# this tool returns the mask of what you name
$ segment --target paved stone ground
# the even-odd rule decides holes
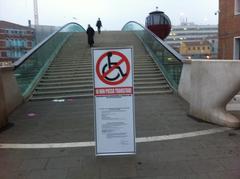
[[[107,157],[95,158],[95,147],[73,148],[45,149],[0,149],[0,179],[91,179],[181,179],[240,179],[240,130],[231,130],[226,132],[202,136],[157,142],[145,143],[137,143],[137,154],[133,156]],[[89,98],[71,99],[64,102],[43,101],[33,102],[28,102],[17,109],[10,117],[10,121],[11,125],[0,133],[0,143],[45,143],[70,142],[93,141],[93,131],[94,127],[93,110],[93,100]],[[198,121],[187,116],[188,105],[178,97],[174,95],[150,95],[148,96],[136,96],[136,127],[137,137],[156,136],[170,134],[175,134],[216,128],[217,126],[207,123]],[[36,116],[27,116],[32,113]]]

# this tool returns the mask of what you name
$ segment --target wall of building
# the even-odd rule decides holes
[[[207,59],[211,58],[211,44],[207,41],[203,41],[205,42],[185,42],[181,43],[180,50],[180,54],[189,59],[197,59],[195,58],[202,59]]]
[[[12,23],[4,21],[0,21],[0,61],[14,61],[21,57],[22,56],[34,46],[34,29],[22,26]]]
[[[221,59],[233,59],[234,43],[234,37],[236,37],[240,36],[240,14],[236,15],[235,14],[235,0],[219,0],[219,11],[220,9],[219,16],[219,53],[218,58]]]
[[[181,53],[180,49],[181,43],[186,42],[192,42],[194,43],[199,42],[203,42],[207,41],[210,43],[211,47],[211,57],[209,58],[217,58],[218,48],[218,26],[216,25],[197,25],[193,23],[183,23],[183,24],[175,26],[173,26],[170,34],[166,39],[165,41],[178,52]],[[195,56],[198,58],[203,55],[202,54],[199,54]]]
[[[23,26],[9,22],[5,21],[0,21],[0,61],[14,61],[20,58],[21,57],[36,45],[42,41],[54,32],[58,30],[60,27],[42,25],[34,26],[31,29],[31,24],[29,24],[29,27]]]

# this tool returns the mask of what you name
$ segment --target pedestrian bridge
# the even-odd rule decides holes
[[[225,111],[222,106],[226,105],[239,90],[239,82],[233,80],[231,84],[232,89],[230,96],[228,90],[224,88],[224,93],[220,93],[222,87],[217,85],[215,76],[211,74],[212,69],[218,69],[224,75],[223,71],[229,68],[228,62],[222,61],[211,62],[206,60],[209,65],[205,67],[202,61],[186,61],[176,52],[147,29],[136,22],[129,22],[119,31],[105,31],[100,34],[96,34],[94,47],[134,47],[134,77],[137,154],[136,158],[98,159],[94,158],[94,124],[92,63],[91,50],[88,46],[86,33],[83,27],[75,23],[69,23],[47,38],[24,56],[13,64],[9,63],[2,63],[0,70],[0,125],[3,129],[0,133],[0,163],[1,169],[0,178],[18,178],[20,175],[35,178],[145,178],[190,176],[190,178],[197,178],[196,173],[201,172],[203,177],[213,169],[221,168],[219,162],[214,160],[208,161],[210,156],[219,154],[217,160],[222,160],[231,154],[222,150],[230,150],[233,158],[230,162],[238,156],[239,141],[228,137],[238,135],[229,129],[217,126],[210,123],[201,122],[189,116],[190,115],[225,126],[239,127],[238,119]],[[211,86],[217,87],[220,92],[215,95],[204,89],[212,90]],[[230,69],[238,70],[239,63],[235,62]],[[208,103],[202,96],[211,100],[215,103]],[[221,106],[221,110],[211,111],[217,107]],[[227,117],[231,122],[221,122]],[[229,74],[227,80],[233,79]],[[203,137],[210,134],[214,137]],[[199,166],[205,167],[202,171]],[[221,96],[227,96],[222,100]],[[226,82],[221,80],[222,85]]]
[[[87,39],[85,31],[82,27],[76,24],[68,24],[47,40],[47,42],[37,49],[29,56],[24,58],[15,64],[16,68],[15,72],[17,80],[24,98],[32,100],[40,99],[51,99],[92,96],[92,62],[90,49],[87,45]],[[134,49],[135,65],[135,88],[136,94],[146,94],[169,93],[177,89],[182,67],[181,57],[175,51],[168,47],[151,33],[139,24],[132,22],[127,24],[121,31],[110,31],[95,35],[95,42],[94,47],[119,47],[132,46]]]
[[[14,63],[13,73],[16,78],[17,84],[12,94],[7,95],[10,99],[6,99],[7,103],[7,111],[11,112],[19,103],[36,100],[47,100],[75,98],[88,97],[92,97],[93,93],[93,84],[91,54],[90,49],[87,45],[87,39],[85,29],[75,23],[71,23],[66,25],[46,39],[23,57]],[[99,35],[95,35],[95,42],[94,47],[122,47],[131,46],[134,50],[134,61],[135,91],[137,95],[152,94],[167,94],[172,93],[177,90],[182,67],[181,56],[169,47],[152,33],[136,22],[129,22],[123,27],[122,31],[111,31],[103,32]],[[20,93],[17,92],[19,87]]]
[[[208,92],[216,90],[216,85],[205,86],[205,95],[198,82],[203,75],[202,73],[207,66],[211,72],[223,79],[220,84],[226,83],[232,80],[224,77],[224,73],[216,74],[220,71],[224,71],[227,73],[228,70],[221,70],[215,71],[215,63],[211,68],[210,65],[204,66],[204,61],[187,61],[180,55],[146,28],[136,22],[130,21],[123,27],[121,31],[106,31],[95,35],[95,42],[94,47],[122,47],[131,46],[134,50],[134,87],[136,95],[163,95],[170,94],[174,95],[178,94],[190,104],[190,114],[201,119],[222,125],[232,127],[236,127],[240,125],[239,120],[230,114],[227,114],[224,108],[238,91],[238,82],[234,82],[234,86],[232,90],[226,89],[221,92],[222,87],[217,89],[217,97],[215,98]],[[44,100],[54,100],[74,98],[93,97],[93,80],[92,67],[91,50],[87,45],[87,38],[85,30],[81,25],[74,23],[69,23],[47,38],[28,53],[13,64],[3,64],[2,68],[2,94],[3,98],[1,107],[3,118],[5,118],[18,106],[29,101]],[[197,94],[202,94],[202,96],[207,96],[208,100],[201,101],[201,97],[196,98]],[[230,64],[229,62],[219,61],[209,61],[209,63],[217,62],[221,66],[226,63]],[[237,67],[239,63],[235,62],[233,66]],[[198,74],[196,80],[194,80],[194,74]],[[218,111],[213,116],[212,112],[213,110]],[[6,120],[2,120],[2,125],[6,124]],[[196,63],[198,68],[190,68],[194,66]],[[203,65],[204,69],[198,71]],[[205,79],[210,79],[208,75]],[[209,102],[216,100],[216,102]],[[204,109],[210,109],[209,111]]]

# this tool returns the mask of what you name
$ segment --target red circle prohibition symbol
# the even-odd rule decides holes
[[[97,75],[102,82],[109,85],[118,85],[125,81],[129,75],[130,73],[130,64],[126,56],[120,52],[116,51],[108,51],[108,52],[105,53],[101,55],[97,62],[96,67],[96,71]],[[119,56],[121,59],[117,62],[110,66],[107,71],[103,72],[105,70],[101,69],[100,70],[100,66],[104,59],[108,58],[108,56],[109,52],[113,55],[111,56]],[[108,77],[106,77],[114,71],[117,70],[119,70],[121,64],[125,64],[126,66],[126,73],[123,75],[120,76],[122,77],[113,81],[108,80]],[[101,70],[102,72],[102,73],[100,72]],[[107,60],[106,61],[107,63]]]

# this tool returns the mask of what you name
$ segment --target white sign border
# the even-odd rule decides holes
[[[134,59],[135,61],[134,54],[134,50],[133,46],[127,46],[123,47],[99,47],[91,48],[92,66],[93,85],[93,94],[94,100],[93,98],[94,108],[94,130],[95,146],[95,155],[96,157],[107,156],[112,156],[131,155],[136,155],[136,131],[135,112],[135,104],[134,85]],[[121,49],[130,49],[131,51],[131,66],[132,84],[133,92],[132,96],[133,112],[133,128],[134,146],[134,151],[132,152],[115,152],[101,153],[97,153],[97,135],[96,116],[96,105],[95,86],[95,73],[94,66],[95,68],[94,61],[94,50],[118,50]]]

